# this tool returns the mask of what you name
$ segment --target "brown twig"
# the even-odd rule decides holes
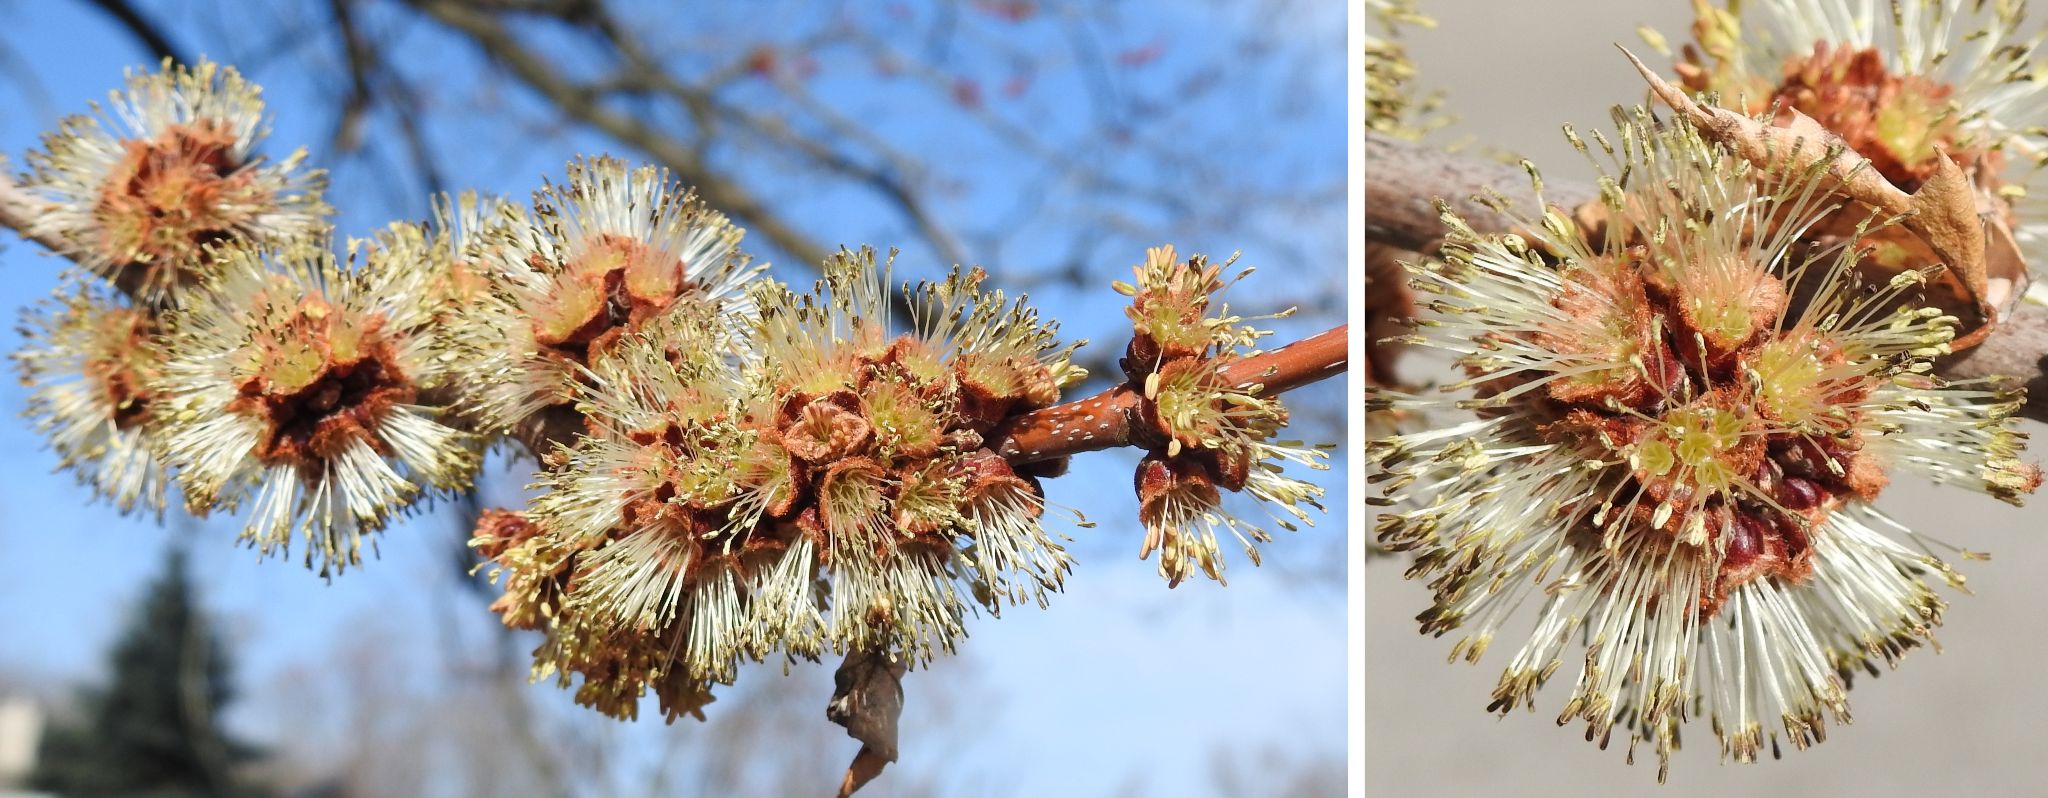
[[[1507,197],[1513,206],[1533,217],[1537,210],[1527,174],[1519,168],[1368,132],[1365,142],[1365,226],[1367,239],[1413,251],[1428,250],[1444,232],[1433,203],[1440,197],[1479,233],[1506,232],[1512,223],[1472,197],[1490,190]],[[2029,388],[2029,401],[2021,412],[2025,417],[2048,423],[2048,308],[2024,302],[1974,349],[1937,363],[1937,372],[1953,380],[1999,375],[2019,380]],[[1546,178],[1543,187],[1544,200],[1568,211],[1598,197],[1592,184]]]
[[[1150,431],[1142,420],[1144,400],[1140,393],[1127,384],[1112,387],[1096,395],[1026,414],[1008,422],[992,442],[991,448],[1013,464],[1027,464],[1086,452],[1136,444],[1145,445],[1144,436]],[[1261,384],[1260,393],[1271,396],[1341,373],[1346,367],[1348,351],[1348,325],[1341,325],[1302,340],[1231,364],[1220,373],[1225,382],[1239,388]]]
[[[23,190],[4,169],[0,168],[0,227],[10,228],[18,233],[23,239],[31,241],[56,254],[67,255],[72,251],[67,242],[60,238],[46,234],[32,234],[31,222],[40,214],[44,204]],[[4,161],[0,161],[0,166],[4,168]]]
[[[99,9],[110,17],[158,60],[168,59],[181,64],[191,63],[182,48],[173,43],[169,34],[146,17],[125,0],[89,0],[89,4]]]

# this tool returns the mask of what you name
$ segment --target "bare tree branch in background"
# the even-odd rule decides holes
[[[594,131],[665,166],[793,266],[814,268],[843,242],[902,245],[922,271],[957,264],[1001,265],[1010,285],[1063,287],[1106,284],[1149,245],[1199,238],[1258,251],[1261,264],[1288,269],[1341,260],[1342,152],[1334,138],[1327,163],[1274,161],[1268,143],[1285,131],[1308,88],[1337,89],[1338,78],[1308,72],[1275,43],[1304,29],[1341,39],[1341,30],[1304,24],[1311,7],[1288,0],[1268,0],[1239,8],[1225,35],[1130,40],[1128,9],[1084,2],[946,3],[873,9],[763,6],[697,8],[684,18],[657,4],[571,0],[305,0],[221,13],[218,35],[253,43],[265,71],[299,68],[331,95],[333,157],[355,159],[401,215],[423,215],[427,194],[464,181],[449,164],[495,146],[525,155],[540,147],[534,137]],[[788,209],[789,199],[816,195],[857,200],[866,229],[849,234],[843,220]],[[895,116],[940,120],[960,134],[938,142],[908,139],[890,126]],[[1284,301],[1335,311],[1342,297],[1304,285]],[[1056,82],[1088,98],[1079,106],[1048,103],[1035,89]],[[1313,212],[1329,214],[1331,236],[1304,236],[1292,223]],[[448,61],[480,56],[482,79],[451,81]],[[511,109],[526,111],[533,130],[507,136]],[[764,28],[765,17],[791,22]]]
[[[181,63],[189,63],[190,59],[183,49],[176,45],[169,33],[144,16],[127,0],[88,0],[89,4],[107,14],[157,59],[168,59]]]

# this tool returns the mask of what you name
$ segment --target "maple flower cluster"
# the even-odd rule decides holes
[[[20,364],[33,418],[69,470],[124,511],[162,512],[172,492],[194,513],[243,512],[242,539],[266,555],[291,551],[325,576],[360,566],[383,526],[432,497],[468,492],[492,443],[517,439],[540,463],[528,507],[483,512],[470,540],[504,588],[493,608],[507,625],[541,632],[534,673],[576,688],[578,702],[627,718],[650,689],[668,717],[696,713],[745,661],[859,653],[916,665],[953,649],[971,612],[1046,601],[1072,567],[1061,535],[1048,527],[1042,478],[1061,473],[1076,441],[1030,438],[1047,417],[1113,427],[1096,402],[1058,407],[1062,391],[1086,377],[1050,321],[970,268],[906,291],[909,319],[892,319],[891,267],[865,248],[831,257],[815,290],[801,294],[769,278],[740,248],[743,231],[657,170],[602,157],[578,160],[527,204],[473,194],[441,199],[428,223],[393,223],[366,239],[334,243],[320,173],[260,155],[265,123],[257,90],[228,67],[170,67],[131,77],[109,120],[75,117],[47,139],[20,188],[43,205],[26,231],[83,267],[56,297],[25,313]],[[1302,521],[1321,489],[1281,473],[1287,462],[1319,469],[1322,450],[1273,439],[1288,417],[1257,374],[1228,375],[1262,333],[1209,301],[1224,286],[1217,265],[1154,250],[1128,293],[1137,335],[1124,362],[1139,436],[1152,451],[1138,477],[1146,551],[1163,548],[1162,569],[1177,581],[1193,563],[1216,576],[1214,529],[1267,538],[1220,508],[1218,487],[1247,493]]]
[[[869,249],[834,256],[816,292],[800,296],[773,282],[754,283],[737,329],[723,327],[702,305],[684,309],[623,340],[594,363],[576,390],[591,429],[537,485],[545,491],[522,516],[500,516],[481,526],[478,542],[505,569],[508,587],[499,608],[511,624],[544,626],[543,666],[586,677],[578,699],[612,714],[631,714],[643,682],[654,685],[666,712],[692,712],[712,682],[731,682],[740,660],[866,650],[899,651],[916,662],[952,648],[971,604],[999,612],[1001,602],[1038,601],[1061,585],[1070,558],[1040,522],[1045,504],[1033,469],[1016,470],[986,446],[997,424],[1014,413],[1050,405],[1081,373],[1034,310],[982,289],[980,271],[960,272],[915,294],[911,330],[890,329],[886,288]]]
[[[1255,543],[1272,539],[1261,524],[1220,510],[1221,490],[1249,493],[1278,514],[1271,519],[1285,530],[1311,521],[1306,508],[1321,510],[1319,486],[1284,474],[1284,464],[1326,469],[1327,449],[1273,437],[1289,418],[1285,406],[1262,392],[1259,382],[1229,379],[1225,374],[1266,332],[1229,313],[1228,305],[1210,306],[1226,287],[1251,273],[1245,269],[1226,282],[1223,275],[1232,262],[1217,264],[1198,254],[1182,262],[1172,246],[1149,249],[1146,260],[1135,268],[1135,284],[1119,283],[1117,289],[1133,298],[1127,312],[1135,331],[1120,364],[1130,386],[1141,396],[1142,442],[1148,450],[1137,471],[1136,486],[1146,533],[1140,557],[1161,550],[1159,573],[1174,586],[1196,569],[1222,583],[1223,567],[1216,532],[1229,530],[1255,565],[1260,559]]]
[[[2025,436],[2012,424],[2021,394],[1998,383],[1949,382],[1931,374],[1933,359],[1950,352],[1957,318],[1917,301],[1931,269],[1873,278],[1857,268],[1866,249],[1801,240],[1818,222],[1844,213],[1823,165],[1764,168],[1709,142],[1685,122],[1660,123],[1641,112],[1617,115],[1618,137],[1598,136],[1606,222],[1594,232],[1554,208],[1518,221],[1519,234],[1483,235],[1448,210],[1443,258],[1410,266],[1421,311],[1409,343],[1453,354],[1466,376],[1435,397],[1378,391],[1374,405],[1473,419],[1369,442],[1391,508],[1379,520],[1382,543],[1416,555],[1409,576],[1427,580],[1436,600],[1420,618],[1425,634],[1459,633],[1452,655],[1476,662],[1529,604],[1538,608],[1492,695],[1497,712],[1534,705],[1534,694],[1564,668],[1574,686],[1557,721],[1579,720],[1603,747],[1617,731],[1668,761],[1685,720],[1704,711],[1727,759],[1739,761],[1824,739],[1828,719],[1847,721],[1849,674],[1889,663],[1928,639],[1945,606],[1934,586],[1962,584],[1931,541],[1893,521],[1871,504],[1895,474],[1916,474],[1978,490],[2015,504],[2041,484],[2041,470],[2017,459]],[[1865,240],[1892,220],[1865,217],[1849,239]]]

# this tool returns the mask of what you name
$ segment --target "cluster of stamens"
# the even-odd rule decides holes
[[[1513,234],[1482,235],[1447,210],[1443,259],[1409,265],[1420,313],[1406,342],[1452,353],[1465,374],[1436,399],[1377,389],[1369,409],[1474,412],[1476,419],[1373,439],[1365,450],[1386,493],[1379,538],[1390,549],[1416,552],[1410,577],[1428,579],[1436,603],[1418,617],[1425,634],[1463,631],[1452,656],[1476,662],[1519,607],[1540,605],[1534,631],[1503,672],[1492,709],[1532,706],[1535,692],[1584,645],[1583,667],[1559,723],[1581,718],[1602,745],[1618,727],[1668,761],[1683,721],[1703,706],[1729,759],[1749,761],[1781,740],[1799,748],[1823,738],[1826,716],[1846,717],[1848,673],[1896,659],[1928,638],[1945,605],[1931,584],[1962,582],[1924,540],[1870,506],[1895,472],[1919,473],[2016,503],[2042,483],[2041,470],[2016,459],[2026,436],[2010,426],[2022,395],[1999,383],[1945,381],[1932,375],[1934,360],[1950,352],[1958,320],[1925,302],[1931,270],[1865,271],[1868,252],[1848,245],[1893,226],[1868,216],[1839,238],[1806,239],[1818,221],[1847,213],[1825,190],[1825,171],[1784,162],[1766,168],[1710,143],[1684,121],[1662,122],[1642,110],[1617,113],[1618,139],[1593,134],[1609,163],[1568,130],[1603,173],[1603,217],[1593,230],[1552,207]]]
[[[1199,254],[1182,261],[1171,246],[1148,250],[1146,260],[1135,268],[1136,284],[1117,284],[1118,290],[1132,298],[1126,313],[1133,323],[1133,337],[1120,363],[1130,389],[1139,396],[1134,442],[1148,450],[1134,477],[1146,536],[1141,547],[1141,558],[1161,550],[1160,574],[1175,586],[1198,568],[1213,580],[1223,581],[1223,564],[1215,533],[1221,528],[1232,532],[1255,565],[1260,557],[1254,542],[1270,542],[1270,534],[1261,526],[1219,511],[1222,490],[1247,491],[1285,512],[1272,520],[1285,530],[1310,521],[1303,505],[1319,508],[1320,488],[1304,481],[1279,476],[1275,461],[1290,461],[1320,469],[1321,450],[1272,438],[1287,422],[1287,409],[1261,393],[1256,381],[1232,380],[1224,375],[1266,331],[1255,328],[1215,299],[1229,284],[1251,273],[1247,268],[1226,281],[1224,273],[1236,258],[1215,264]]]
[[[562,454],[528,513],[480,523],[475,542],[507,574],[506,595],[497,606],[508,624],[546,628],[543,669],[584,677],[579,700],[615,715],[634,712],[632,698],[652,686],[669,714],[691,712],[713,683],[732,681],[738,662],[777,653],[809,659],[825,651],[877,650],[919,661],[951,646],[971,602],[996,612],[1004,602],[1038,601],[1061,584],[1068,557],[1039,525],[1045,504],[1035,476],[1061,468],[1059,460],[1015,468],[986,445],[1005,421],[1056,402],[1060,386],[1078,377],[1030,309],[979,291],[981,272],[960,273],[921,294],[919,330],[895,335],[875,321],[885,303],[871,253],[844,253],[828,267],[827,290],[802,298],[772,283],[756,286],[751,298],[760,315],[742,321],[735,346],[711,305],[686,302],[596,355],[578,392],[589,434]],[[734,348],[753,355],[735,363],[723,353]]]

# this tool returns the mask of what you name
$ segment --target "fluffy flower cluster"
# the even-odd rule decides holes
[[[204,63],[130,77],[104,118],[73,117],[48,137],[23,188],[42,204],[29,232],[62,242],[65,253],[133,301],[119,301],[100,287],[78,287],[24,315],[26,346],[15,356],[32,391],[29,411],[69,469],[122,509],[162,510],[165,490],[176,482],[193,513],[233,508],[254,496],[244,537],[266,552],[303,537],[306,561],[329,573],[359,561],[361,538],[430,488],[465,487],[476,466],[475,442],[445,419],[446,347],[433,328],[431,252],[419,228],[397,225],[369,246],[360,272],[340,268],[330,253],[321,173],[300,168],[301,154],[272,164],[257,153],[265,125],[258,89],[229,68]]]
[[[1060,388],[1083,376],[1033,309],[980,288],[981,272],[959,273],[914,293],[911,332],[892,332],[886,291],[870,250],[836,255],[816,293],[798,295],[769,280],[754,284],[736,330],[712,303],[684,302],[593,356],[575,390],[590,430],[536,485],[544,491],[526,513],[488,518],[474,541],[506,574],[506,592],[497,606],[508,624],[548,630],[539,668],[584,676],[578,700],[612,714],[631,715],[641,691],[651,685],[671,716],[700,707],[713,682],[731,682],[740,660],[864,650],[888,651],[918,661],[952,647],[973,604],[997,612],[1002,602],[1038,601],[1061,584],[1069,558],[1040,522],[1045,505],[1032,469],[1014,469],[986,445],[999,422],[1056,401]]]
[[[892,326],[887,271],[869,250],[837,254],[812,294],[763,279],[738,247],[743,232],[655,170],[604,158],[579,161],[526,205],[469,194],[439,202],[431,224],[394,224],[336,259],[318,173],[256,155],[264,124],[257,89],[226,68],[205,64],[131,78],[107,119],[73,118],[31,159],[32,233],[112,285],[71,289],[26,315],[20,362],[36,423],[78,478],[125,510],[157,510],[174,483],[193,513],[249,508],[241,536],[266,554],[296,546],[324,576],[360,564],[369,534],[428,496],[471,488],[486,443],[511,435],[540,451],[539,494],[525,510],[483,513],[471,541],[506,580],[494,608],[508,625],[545,631],[535,673],[581,682],[578,701],[626,717],[650,688],[670,716],[696,712],[745,660],[847,653],[917,664],[954,647],[969,613],[1036,601],[1061,587],[1071,560],[1046,527],[1040,477],[1061,471],[1078,437],[1115,426],[1152,449],[1138,475],[1147,551],[1163,547],[1162,570],[1177,581],[1195,564],[1220,579],[1215,529],[1262,541],[1267,533],[1221,512],[1219,488],[1246,492],[1303,521],[1321,489],[1280,474],[1286,461],[1320,468],[1323,452],[1274,438],[1287,412],[1265,392],[1269,374],[1242,365],[1261,333],[1213,303],[1224,267],[1155,250],[1128,286],[1136,332],[1117,399],[1138,416],[1103,416],[1101,401],[1046,412],[1083,373],[1034,308],[984,288],[978,268],[911,292],[907,330]],[[1048,450],[1017,452],[1019,428],[1048,419],[1067,438]]]
[[[1436,602],[1421,618],[1425,633],[1461,633],[1452,655],[1476,662],[1525,604],[1538,606],[1534,627],[1509,662],[1493,697],[1498,712],[1526,705],[1567,660],[1581,663],[1559,723],[1580,719],[1604,746],[1617,724],[1667,762],[1685,719],[1704,710],[1727,758],[1747,762],[1785,742],[1799,748],[1824,738],[1826,717],[1846,720],[1848,675],[1897,658],[1926,639],[1945,607],[1932,585],[1962,582],[1927,541],[1871,506],[1893,473],[1919,474],[2017,502],[2041,483],[2041,471],[2016,459],[2024,438],[2009,422],[2021,396],[1998,385],[1945,382],[1929,373],[1954,334],[1955,318],[1914,305],[1923,272],[1870,282],[1858,275],[1857,250],[1803,245],[1798,235],[1839,208],[1829,204],[1821,173],[1757,170],[1681,125],[1661,127],[1641,113],[1619,117],[1621,148],[1605,146],[1608,225],[1593,237],[1556,210],[1520,223],[1528,235],[1480,235],[1449,212],[1444,261],[1411,267],[1424,309],[1410,342],[1455,354],[1469,378],[1446,388],[1463,398],[1378,394],[1375,405],[1477,413],[1473,420],[1369,443],[1390,500],[1407,505],[1380,518],[1382,542],[1418,554],[1410,576],[1428,580]]]
[[[508,204],[470,199],[442,217],[449,222],[457,271],[490,290],[467,290],[453,310],[452,328],[465,344],[457,350],[465,371],[484,376],[474,393],[480,424],[491,431],[506,430],[534,414],[572,402],[583,369],[632,331],[639,330],[684,299],[720,305],[733,314],[746,311],[745,284],[760,271],[737,249],[744,232],[668,180],[666,171],[651,167],[631,169],[616,159],[600,158],[570,164],[566,185],[547,187],[535,195],[531,214]]]
[[[169,473],[157,457],[162,407],[156,393],[165,355],[156,338],[157,326],[155,316],[108,296],[106,290],[79,283],[24,313],[22,331],[25,346],[14,355],[30,392],[26,413],[60,456],[61,467],[74,470],[80,481],[127,513],[141,507],[161,514]]]
[[[368,247],[360,269],[343,269],[327,251],[302,245],[268,257],[244,248],[220,252],[219,273],[185,296],[179,310],[166,316],[165,359],[155,393],[163,407],[162,457],[177,470],[190,509],[234,508],[253,494],[255,507],[242,534],[264,551],[289,545],[295,531],[305,539],[307,564],[318,560],[323,574],[360,562],[361,534],[381,527],[393,511],[408,505],[425,489],[452,490],[467,487],[479,459],[473,437],[449,424],[446,401],[432,398],[451,379],[450,362],[432,331],[433,309],[424,302],[426,243],[414,228],[398,226]]]
[[[28,156],[34,172],[23,188],[52,202],[33,222],[33,234],[57,237],[72,243],[74,260],[150,303],[167,301],[171,290],[192,285],[212,271],[207,247],[227,244],[269,249],[323,234],[329,210],[319,198],[325,182],[321,172],[301,168],[303,150],[277,162],[268,162],[256,152],[267,132],[258,87],[244,80],[234,69],[203,61],[195,67],[172,66],[167,59],[162,73],[130,74],[126,91],[111,93],[106,117],[78,116],[67,119],[44,142],[45,151]]]
[[[1140,557],[1161,550],[1159,573],[1175,586],[1196,568],[1221,583],[1224,569],[1216,533],[1226,529],[1237,539],[1255,565],[1260,559],[1255,543],[1272,540],[1262,525],[1220,510],[1221,489],[1245,492],[1259,499],[1276,524],[1292,531],[1296,522],[1312,524],[1305,506],[1320,510],[1321,487],[1282,473],[1284,463],[1316,469],[1326,468],[1326,449],[1273,438],[1289,417],[1284,405],[1264,393],[1258,374],[1232,374],[1232,368],[1266,332],[1213,301],[1226,287],[1251,273],[1244,269],[1226,282],[1222,274],[1236,259],[1215,265],[1199,254],[1183,261],[1169,245],[1148,250],[1146,260],[1135,268],[1135,284],[1117,283],[1117,290],[1133,298],[1126,314],[1133,321],[1133,338],[1120,364],[1132,388],[1142,397],[1140,437],[1149,450],[1135,475],[1141,518],[1146,530]]]

